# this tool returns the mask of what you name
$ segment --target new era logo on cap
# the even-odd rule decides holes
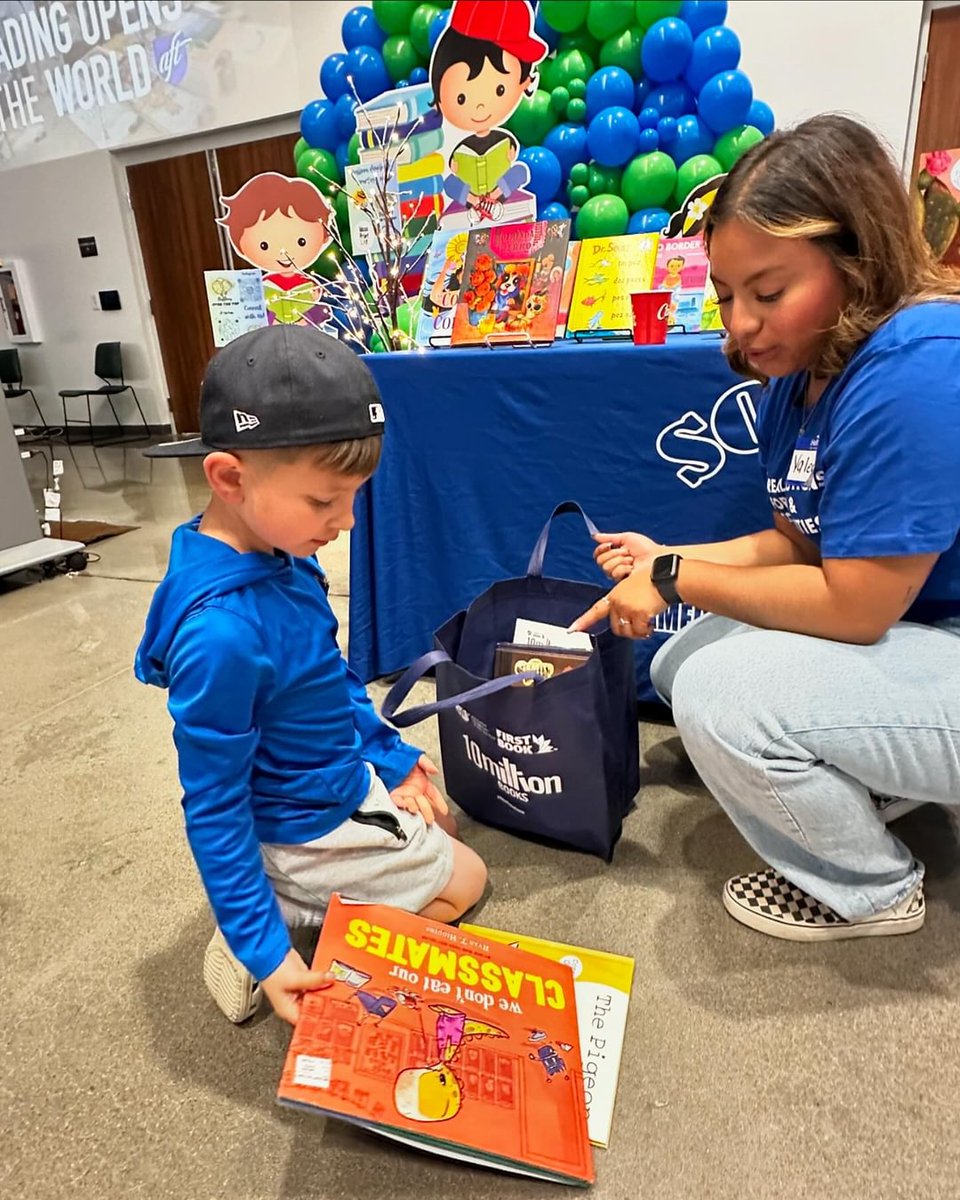
[[[260,424],[259,418],[254,415],[234,409],[233,414],[235,425],[237,432],[242,432],[257,428]]]
[[[371,403],[369,406],[369,417],[372,424],[385,423],[385,417],[382,405],[378,403]]]

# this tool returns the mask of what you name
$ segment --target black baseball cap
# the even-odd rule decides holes
[[[369,369],[347,345],[313,327],[277,324],[250,331],[227,344],[211,360],[202,379],[200,402],[200,437],[155,445],[143,451],[149,457],[201,456],[216,450],[261,450],[334,443],[383,434],[384,416],[380,393]]]

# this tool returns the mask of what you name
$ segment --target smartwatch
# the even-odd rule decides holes
[[[653,562],[650,577],[651,581],[668,606],[681,605],[682,601],[677,589],[677,581],[680,563],[682,559],[681,555],[673,553],[658,556]]]

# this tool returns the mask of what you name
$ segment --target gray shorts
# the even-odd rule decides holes
[[[287,924],[292,927],[321,925],[332,892],[362,902],[383,904],[417,913],[438,896],[448,884],[453,868],[452,840],[436,823],[428,825],[421,816],[398,810],[381,780],[373,773],[370,789],[356,814],[326,836],[301,844],[260,844],[263,861]]]

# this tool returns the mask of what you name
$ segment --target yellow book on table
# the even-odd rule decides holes
[[[656,260],[659,235],[655,233],[582,239],[579,259],[567,324],[567,336],[575,334],[601,336],[631,331],[633,324],[631,293],[651,290]]]
[[[452,158],[455,172],[459,179],[466,183],[475,195],[482,196],[492,191],[496,187],[497,182],[510,167],[513,144],[509,137],[505,136],[482,155],[463,143],[454,152]]]
[[[590,1142],[603,1148],[608,1147],[634,969],[634,960],[626,956],[549,941],[526,935],[463,924],[461,930],[476,937],[509,945],[571,967],[573,972]],[[556,1052],[549,1028],[549,1018],[545,1018],[543,1028],[529,1028],[530,1057]]]

